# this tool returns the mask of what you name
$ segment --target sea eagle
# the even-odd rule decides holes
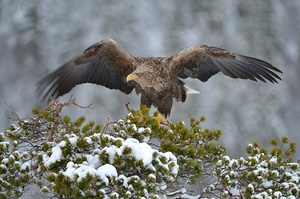
[[[212,76],[220,71],[227,76],[234,78],[247,79],[255,81],[259,80],[265,82],[267,80],[274,83],[281,79],[276,73],[282,73],[281,71],[265,61],[250,57],[233,53],[220,48],[204,45],[195,45],[185,49],[174,56],[164,57],[136,57],[129,54],[123,49],[112,39],[105,39],[89,47],[82,53],[74,58],[43,78],[38,83],[38,90],[41,95],[41,101],[47,101],[51,97],[54,99],[68,92],[74,87],[79,84],[86,83],[92,83],[104,86],[110,89],[117,89],[126,94],[131,93],[133,89],[141,95],[140,104],[149,107],[153,106],[157,107],[158,111],[166,117],[170,114],[173,102],[173,98],[184,103],[187,94],[190,90],[184,86],[182,79],[189,78],[196,78],[203,82],[205,82]]]

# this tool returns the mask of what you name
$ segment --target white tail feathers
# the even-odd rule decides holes
[[[184,87],[184,88],[186,92],[186,94],[199,94],[200,92],[185,86]]]

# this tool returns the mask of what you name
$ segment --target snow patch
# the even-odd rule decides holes
[[[50,157],[46,154],[43,155],[43,161],[45,166],[48,167],[52,164],[61,160],[63,157],[61,148],[65,146],[66,145],[66,141],[63,141],[61,142],[56,146],[52,148],[52,155],[51,153]]]
[[[117,177],[117,171],[115,167],[109,164],[104,164],[106,165],[101,166],[97,169],[95,169],[93,165],[77,164],[72,163],[74,162],[69,162],[67,165],[67,169],[64,173],[63,171],[62,173],[67,176],[71,179],[74,180],[76,175],[77,177],[78,175],[77,182],[83,181],[82,180],[84,177],[85,179],[87,175],[91,175],[95,177],[99,177],[102,181],[104,183],[107,185],[109,184],[109,180],[108,177],[112,178],[113,177]]]

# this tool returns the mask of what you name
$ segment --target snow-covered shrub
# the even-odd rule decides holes
[[[22,152],[15,150],[10,150],[18,145],[17,141],[11,143],[6,141],[3,133],[0,133],[0,198],[6,198],[7,195],[11,195],[15,197],[18,197],[22,195],[25,189],[26,185],[30,184],[32,175],[35,175],[31,171],[30,156],[27,151]]]
[[[286,199],[293,199],[300,198],[300,178],[299,165],[297,162],[293,162],[291,155],[295,153],[296,149],[296,146],[294,142],[289,142],[288,138],[282,136],[280,145],[278,139],[271,140],[271,144],[274,148],[269,152],[264,148],[260,147],[256,142],[247,146],[245,151],[250,155],[246,158],[241,157],[236,159],[232,159],[228,156],[223,156],[223,158],[217,162],[214,175],[218,179],[203,190],[208,194],[220,192],[221,198],[235,198],[258,199]]]
[[[178,164],[175,156],[169,152],[164,153],[153,149],[145,142],[142,143],[133,138],[124,139],[106,135],[101,136],[98,132],[90,136],[80,137],[75,134],[65,135],[63,139],[60,143],[47,147],[47,151],[41,154],[41,158],[39,164],[42,172],[47,174],[47,180],[53,184],[49,187],[61,197],[71,197],[75,196],[82,197],[98,197],[103,198],[107,196],[111,197],[124,196],[132,198],[144,197],[158,198],[155,194],[166,188],[167,184],[174,181],[178,172]],[[159,183],[156,179],[160,179]]]
[[[211,165],[221,157],[225,150],[222,146],[218,146],[214,143],[221,135],[221,131],[202,130],[199,125],[200,121],[191,120],[191,129],[187,129],[183,122],[158,125],[155,117],[149,115],[149,109],[143,108],[137,111],[131,109],[126,117],[113,122],[108,122],[102,127],[92,121],[86,122],[83,116],[72,122],[70,116],[61,116],[60,113],[63,107],[75,103],[71,101],[64,104],[55,102],[45,110],[41,111],[34,109],[35,118],[28,120],[19,120],[18,125],[12,125],[5,133],[6,141],[2,133],[0,137],[0,181],[2,185],[0,189],[1,196],[17,197],[26,192],[28,185],[37,185],[43,193],[59,198],[156,198],[165,197],[169,194],[186,194],[187,190],[183,187],[188,183],[193,183],[197,178],[205,173],[204,165]]]
[[[92,121],[86,122],[84,117],[80,117],[73,122],[69,116],[61,116],[61,111],[65,106],[72,105],[79,106],[72,100],[63,104],[55,101],[44,110],[33,109],[34,118],[26,120],[18,118],[18,125],[11,125],[5,133],[0,133],[0,198],[16,198],[28,193],[55,198],[193,198],[244,198],[248,199],[273,198],[299,198],[299,180],[298,163],[293,162],[291,156],[296,150],[295,144],[284,137],[280,146],[276,140],[270,141],[274,147],[268,154],[266,149],[259,147],[258,143],[250,144],[246,149],[250,157],[233,159],[226,155],[224,147],[216,144],[221,135],[221,130],[202,129],[200,125],[206,119],[202,116],[199,121],[191,117],[189,127],[182,122],[163,124],[159,125],[156,119],[157,113],[153,116],[149,116],[149,109],[143,107],[139,110],[130,110],[125,118],[114,121],[108,121],[102,126],[96,124]],[[33,187],[40,189],[39,193],[28,190]]]

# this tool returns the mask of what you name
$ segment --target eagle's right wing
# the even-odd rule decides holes
[[[66,63],[50,74],[46,76],[38,82],[38,91],[42,97],[42,101],[49,101],[50,97],[56,98],[70,91],[74,87],[79,84],[86,83],[92,83],[101,85],[111,89],[117,89],[128,95],[133,90],[133,86],[126,82],[126,76],[131,73],[134,69],[132,65],[134,58],[118,46],[118,45],[113,39],[106,39],[87,48],[83,53]]]

